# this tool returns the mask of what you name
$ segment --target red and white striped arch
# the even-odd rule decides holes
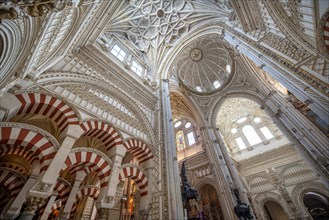
[[[23,187],[25,183],[25,182],[24,178],[15,172],[10,170],[5,169],[1,169],[0,172],[0,188],[5,189],[12,197],[16,197],[20,191]]]
[[[95,171],[100,179],[100,183],[101,187],[103,187],[107,186],[108,182],[108,178],[110,174],[111,170],[111,164],[110,164],[100,155],[95,152],[77,151],[79,152],[74,152],[70,153],[66,160],[62,169],[63,171],[64,169],[69,168],[71,172],[72,173],[79,171]],[[88,167],[88,169],[84,168]]]
[[[94,186],[87,186],[89,187],[84,187],[79,190],[76,195],[76,201],[77,201],[84,197],[85,196],[92,197],[90,198],[97,199],[98,196],[100,192],[100,189]]]
[[[63,203],[61,199],[60,200],[56,200],[52,206],[51,209],[51,211],[55,211],[53,210],[57,209],[61,207]]]
[[[65,181],[60,178],[59,177],[54,187],[54,191],[56,191],[60,197],[62,202],[66,202],[69,196],[71,190],[71,186]]]
[[[329,50],[329,16],[328,16],[325,22],[324,27],[324,34],[323,32],[324,36],[324,41],[328,52]]]
[[[79,124],[78,118],[76,113],[74,112],[72,108],[62,101],[57,98],[43,94],[33,93],[26,93],[22,94],[17,94],[16,97],[20,102],[21,104],[20,108],[11,116],[26,114],[30,113],[31,114],[36,114],[43,115],[54,120],[58,125],[61,132],[65,130],[69,124]]]
[[[130,167],[126,167],[122,168],[122,170],[119,175],[119,181],[123,180],[125,178],[131,178],[136,184],[139,188],[141,193],[141,196],[143,196],[147,195],[148,191],[147,189],[148,183],[148,179],[142,171],[136,167],[132,166]]]
[[[71,209],[70,214],[70,219],[74,219],[75,213],[77,209],[77,203],[74,203]]]
[[[129,153],[133,154],[138,160],[141,163],[145,162],[154,157],[154,156],[151,151],[147,145],[147,144],[140,140],[134,139],[128,139],[124,144],[124,145]]]
[[[110,125],[100,121],[89,121],[81,124],[81,128],[85,131],[82,135],[83,136],[88,136],[95,137],[99,139],[103,142],[106,147],[107,151],[114,147],[123,143],[120,134]]]
[[[24,157],[32,164],[34,160],[39,159],[41,166],[41,171],[45,171],[49,165],[56,153],[55,144],[51,142],[48,138],[41,134],[30,130],[26,128],[10,127],[11,126],[5,127],[5,126],[0,128],[0,156],[8,154],[12,154],[22,156]]]

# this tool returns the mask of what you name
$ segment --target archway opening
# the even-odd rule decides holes
[[[287,220],[289,219],[288,215],[287,215],[282,207],[277,203],[273,201],[267,201],[266,203],[265,201],[264,207],[265,213],[267,217],[267,219],[272,220],[279,220],[277,219],[283,220]]]
[[[218,195],[216,190],[213,186],[209,184],[205,184],[198,190],[201,199],[200,199],[202,207],[202,215],[204,215],[205,219],[210,219],[217,220],[224,219],[221,208]]]
[[[303,202],[308,211],[314,220],[322,220],[329,219],[329,198],[319,193],[310,191],[304,194],[303,198]]]

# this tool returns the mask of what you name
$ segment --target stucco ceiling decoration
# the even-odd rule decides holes
[[[267,117],[265,113],[261,110],[259,105],[255,102],[249,99],[243,98],[231,98],[224,101],[219,110],[217,115],[216,124],[221,131],[224,135],[230,133],[231,125],[233,123],[237,121],[237,120],[250,114],[255,115],[261,117]]]
[[[221,1],[209,1],[205,2],[200,0],[131,0],[126,2],[121,9],[108,24],[105,33],[118,33],[125,37],[139,50],[147,53],[149,60],[154,63],[152,64],[154,69],[159,65],[167,51],[167,49],[175,45],[182,36],[186,35],[193,26],[194,25],[206,19],[219,18],[228,19],[229,13],[228,9],[224,7]]]
[[[220,89],[228,80],[233,71],[233,62],[230,53],[220,41],[218,35],[207,35],[193,42],[183,49],[176,59],[173,69],[177,74],[181,82],[190,90],[198,93],[211,92]]]
[[[179,93],[175,92],[171,92],[170,95],[171,108],[172,112],[173,119],[174,121],[180,119],[185,118],[190,119],[193,121],[194,121],[193,112],[192,114],[191,108],[190,108],[188,103],[185,102],[183,98]]]

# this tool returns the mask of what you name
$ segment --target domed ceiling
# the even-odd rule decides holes
[[[212,19],[220,20],[223,22],[228,21],[231,10],[226,0],[212,0],[208,1],[200,0],[128,0],[123,2],[121,7],[109,22],[104,30],[105,33],[112,34],[116,34],[126,40],[138,50],[145,53],[149,61],[150,68],[155,74],[160,73],[158,70],[165,58],[168,51],[173,47],[177,46],[178,42],[199,24]]]
[[[174,67],[180,81],[191,91],[197,93],[206,93],[215,91],[220,89],[228,80],[233,71],[233,62],[229,52],[220,41],[219,36],[217,35],[207,35],[196,40],[183,49],[183,51],[179,54]]]

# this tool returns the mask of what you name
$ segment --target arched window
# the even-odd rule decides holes
[[[274,137],[270,131],[265,125],[264,127],[260,128],[260,130],[263,134],[267,140],[274,138]]]
[[[177,150],[179,151],[185,148],[186,148],[186,144],[183,131],[181,131],[181,130],[177,132],[176,135],[176,140]]]
[[[241,137],[239,137],[235,139],[237,144],[238,144],[238,145],[240,149],[241,150],[246,149],[246,146]]]
[[[243,132],[251,147],[252,146],[262,142],[260,138],[253,127],[250,125],[245,125],[242,129]]]
[[[194,132],[193,131],[189,131],[191,132],[187,133],[188,145],[190,146],[196,143],[194,136]]]

